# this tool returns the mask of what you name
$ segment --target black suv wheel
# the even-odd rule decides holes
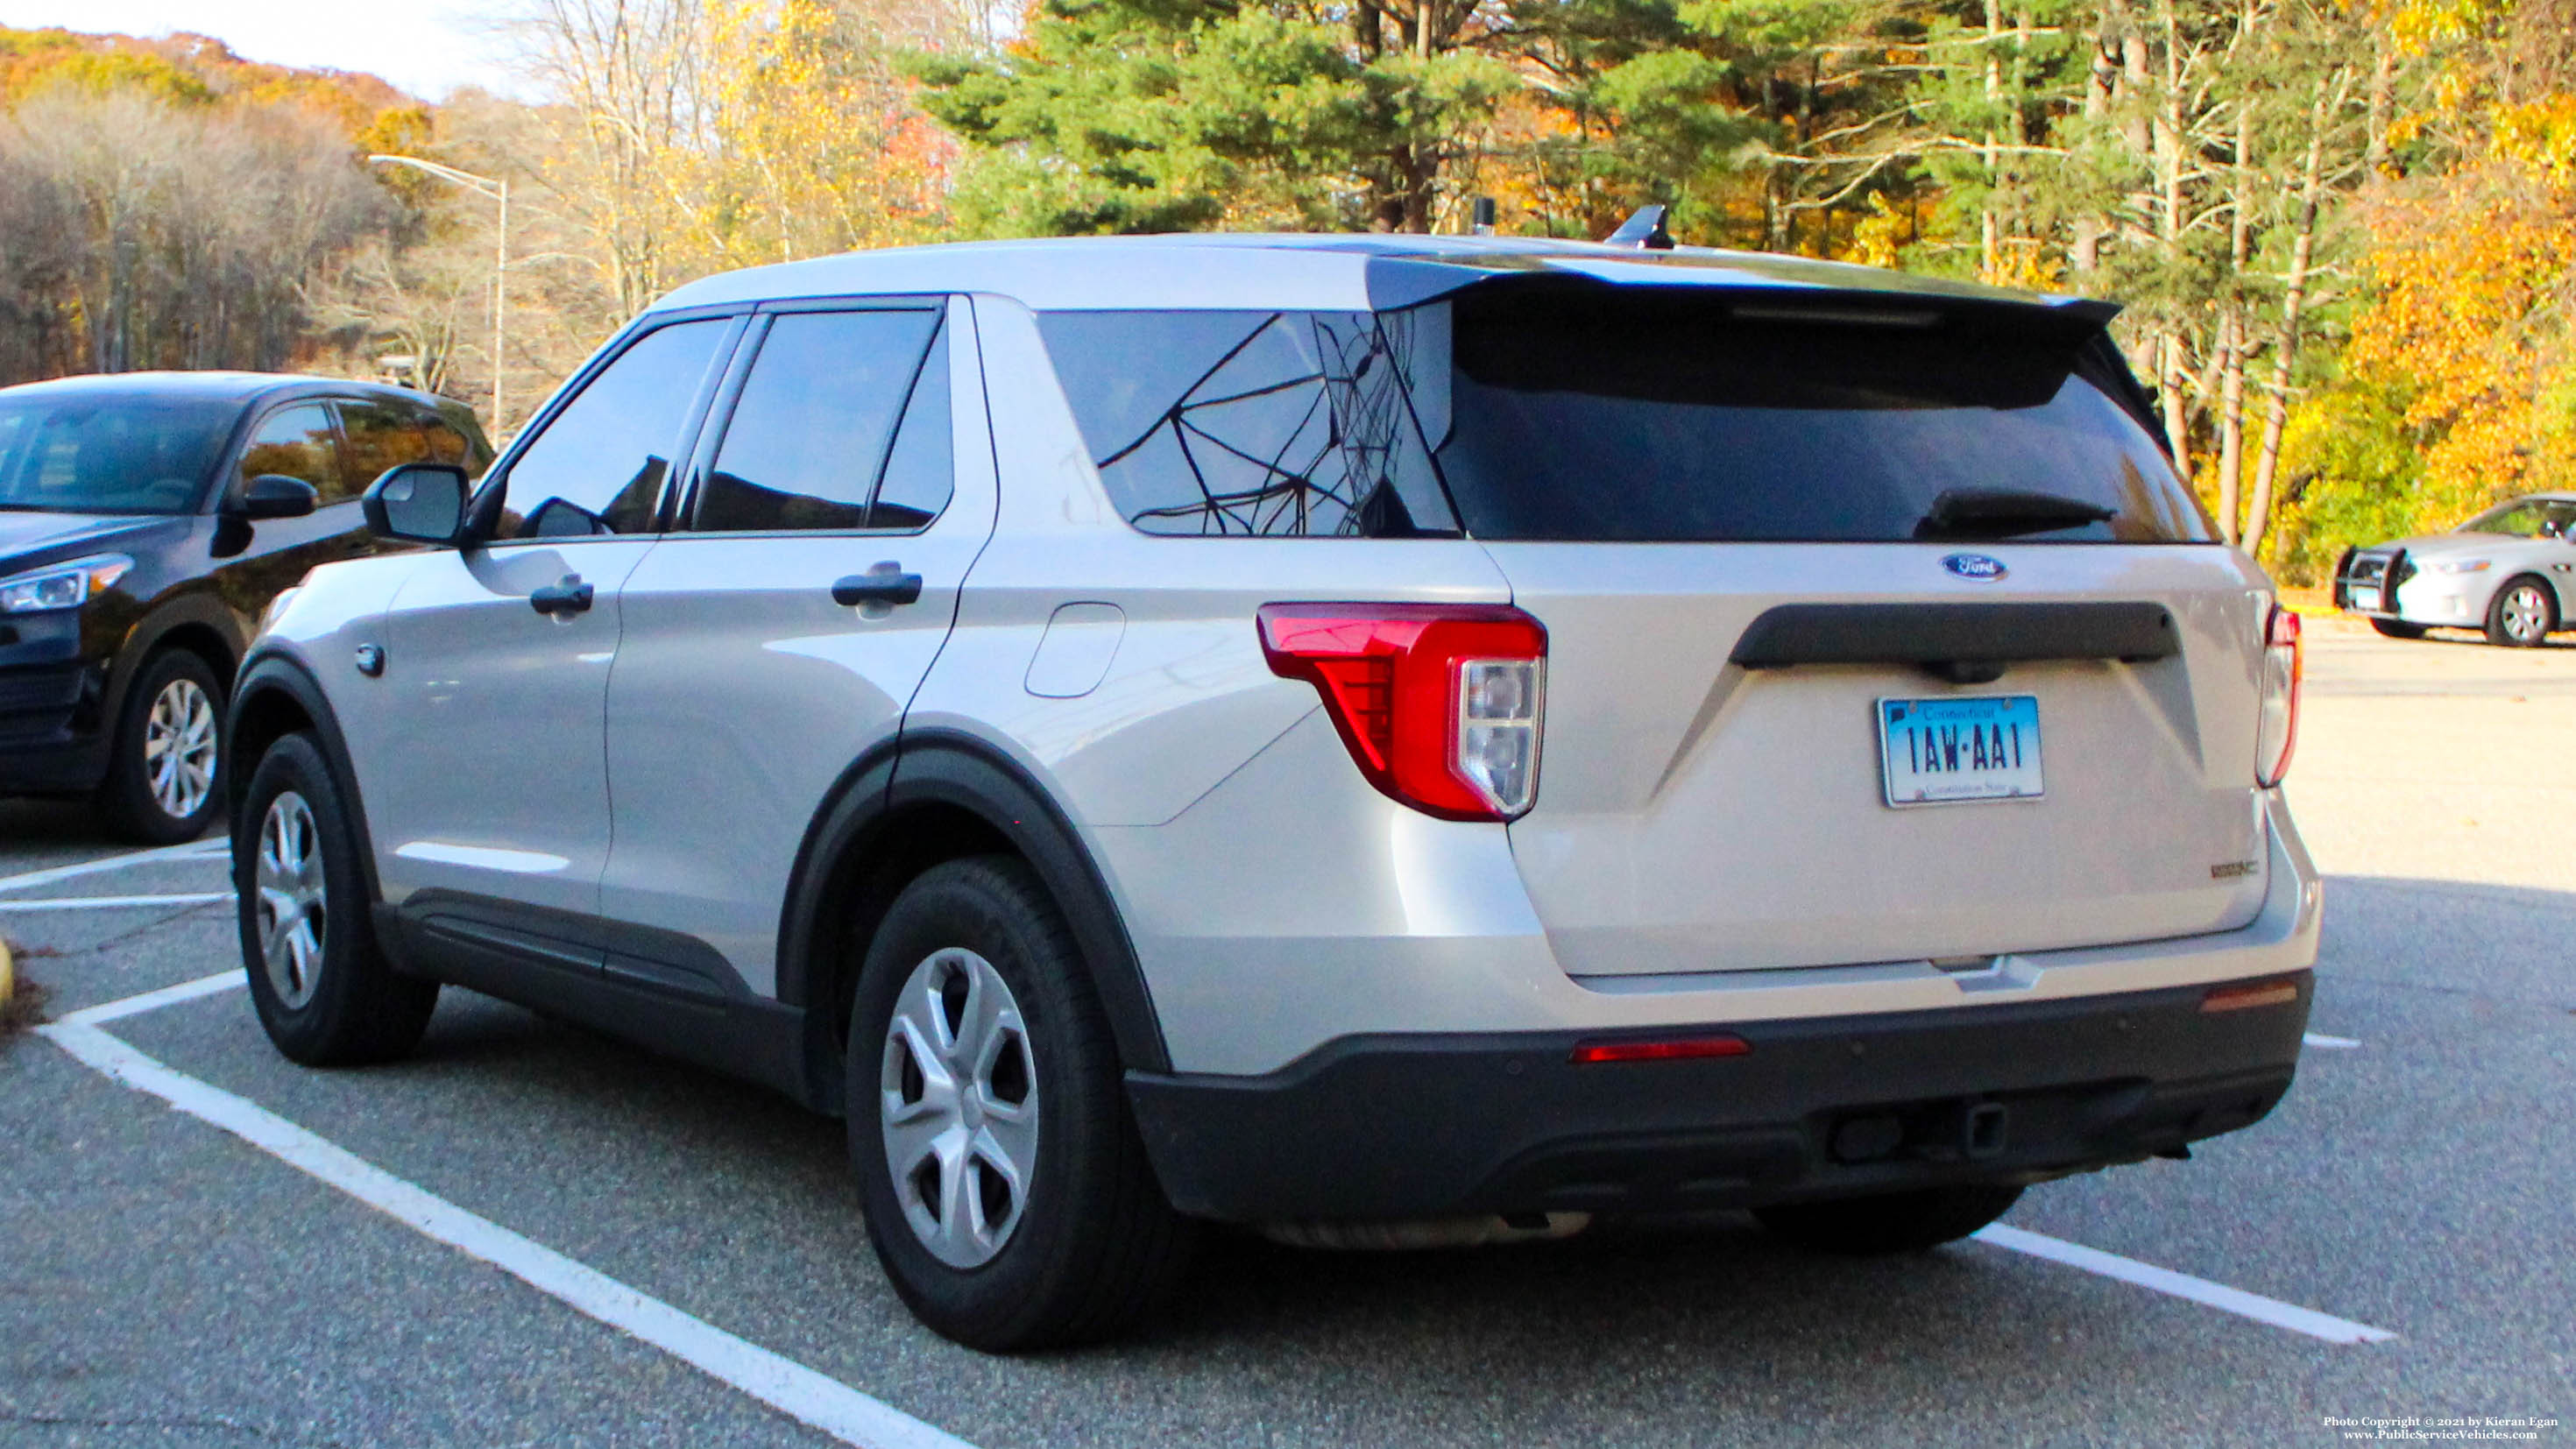
[[[146,660],[129,690],[113,736],[107,772],[98,797],[110,828],[123,837],[150,844],[175,844],[201,836],[218,809],[224,691],[213,669],[199,656],[184,649],[169,649]]]

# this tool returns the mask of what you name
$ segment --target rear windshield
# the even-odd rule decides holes
[[[2130,403],[2144,402],[2097,323],[2016,305],[1883,303],[1520,282],[1481,286],[1428,305],[1380,314],[1113,311],[1044,313],[1041,330],[1104,485],[1134,526],[1156,533],[1411,537],[1465,534],[1489,540],[2206,542],[2212,526]]]
[[[2034,543],[2201,543],[2209,522],[2146,428],[2114,396],[2126,383],[2098,328],[2073,319],[2033,328],[2028,313],[1835,309],[1631,293],[1523,296],[1497,290],[1456,300],[1449,399],[1417,398],[1439,436],[1434,451],[1469,533],[1484,538],[1870,543],[1886,540],[2030,540]]]
[[[1491,540],[1864,542],[1914,540],[2203,542],[2212,536],[2205,516],[2141,421],[2114,399],[2128,385],[2097,327],[2071,319],[2033,328],[2027,309],[1972,313],[1829,307],[1595,290],[1535,294],[1498,288],[1448,301],[1454,361],[1446,398],[1417,384],[1414,398],[1466,531]]]
[[[86,397],[0,396],[0,508],[73,513],[174,513],[190,509],[242,409],[238,401]]]

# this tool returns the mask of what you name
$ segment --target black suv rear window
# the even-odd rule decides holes
[[[1671,291],[1494,287],[1449,301],[1455,362],[1446,398],[1415,388],[1437,461],[1469,533],[1491,540],[1674,541],[2207,541],[2208,521],[2140,419],[2116,399],[2133,389],[2095,324],[2013,308],[1912,307],[1907,300],[1677,297]]]

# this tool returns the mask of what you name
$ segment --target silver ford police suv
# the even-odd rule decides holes
[[[2162,1155],[2261,1119],[2288,1089],[2309,1004],[2320,890],[2280,796],[2299,698],[2299,631],[2247,558],[2213,540],[2104,327],[2114,309],[1770,256],[1470,238],[1203,236],[961,245],[835,257],[708,278],[667,297],[600,351],[472,491],[452,468],[395,468],[366,497],[378,533],[432,547],[321,568],[274,612],[238,686],[230,736],[241,941],[257,1012],[280,1051],[310,1064],[384,1059],[416,1044],[444,983],[584,1021],[844,1115],[873,1240],[894,1286],[942,1334],[994,1350],[1098,1338],[1134,1321],[1176,1277],[1199,1221],[1241,1222],[1299,1242],[1434,1242],[1565,1231],[1595,1215],[1741,1206],[1796,1243],[1839,1252],[1921,1248],[1974,1232],[2036,1181]]]

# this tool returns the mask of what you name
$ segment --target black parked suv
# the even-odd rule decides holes
[[[165,844],[199,836],[218,808],[223,710],[237,660],[272,600],[315,566],[377,549],[360,516],[358,493],[387,467],[424,460],[459,465],[478,475],[492,453],[472,412],[461,404],[400,389],[313,377],[210,372],[88,376],[0,389],[0,795],[94,796],[118,834]]]

